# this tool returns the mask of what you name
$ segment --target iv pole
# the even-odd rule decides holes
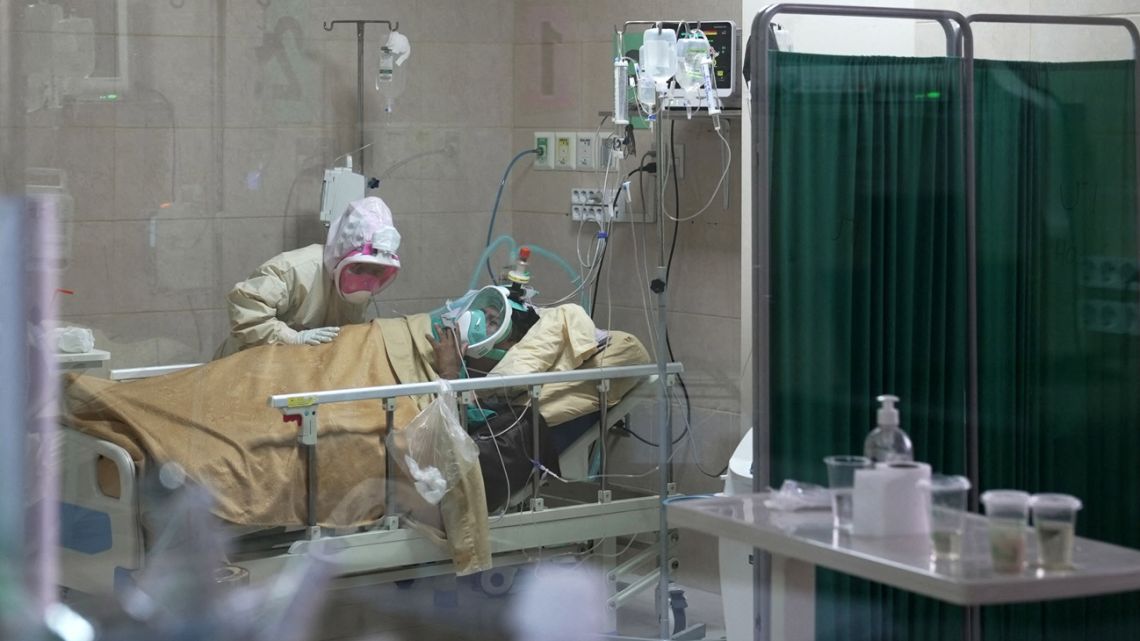
[[[364,137],[364,37],[367,24],[383,24],[387,26],[390,32],[399,30],[399,22],[393,22],[386,20],[334,20],[330,22],[326,21],[322,25],[325,31],[332,31],[337,24],[355,24],[357,32],[357,100],[358,122],[358,149],[365,148]],[[362,174],[364,170],[364,163],[363,154],[361,154],[359,165]]]

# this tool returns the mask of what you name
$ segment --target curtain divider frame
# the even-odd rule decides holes
[[[968,236],[976,215],[974,194],[973,37],[970,25],[963,14],[951,11],[895,8],[780,3],[768,6],[754,17],[751,28],[750,59],[754,61],[750,71],[752,168],[751,291],[751,403],[753,492],[763,491],[770,483],[770,429],[771,407],[770,391],[771,263],[771,211],[770,200],[771,174],[769,82],[769,25],[780,14],[922,20],[931,20],[940,25],[946,34],[947,56],[963,58],[963,117],[965,128],[965,169]],[[770,638],[768,591],[770,562],[763,550],[753,549],[754,640],[761,641]],[[969,326],[967,342],[976,339],[976,311],[968,306]],[[966,441],[972,431],[976,434],[976,406],[967,414]],[[971,252],[977,249],[967,238],[968,265],[976,262]],[[967,375],[976,380],[976,359]],[[970,351],[976,357],[976,344]]]

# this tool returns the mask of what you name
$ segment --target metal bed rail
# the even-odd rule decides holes
[[[599,436],[604,442],[606,426],[605,413],[608,407],[609,380],[658,376],[662,369],[660,364],[647,365],[594,368],[561,372],[548,372],[525,375],[496,376],[468,379],[446,380],[351,389],[281,394],[270,396],[267,404],[283,413],[283,420],[296,423],[299,431],[298,440],[306,463],[306,523],[309,539],[319,539],[320,533],[317,516],[317,480],[318,410],[321,404],[375,400],[380,401],[385,412],[386,435],[394,429],[395,398],[457,392],[464,403],[472,402],[476,391],[511,389],[525,389],[529,397],[532,420],[534,460],[539,460],[540,430],[539,399],[542,387],[549,384],[592,381],[598,382],[599,404],[602,419],[599,423]],[[391,452],[385,447],[385,528],[391,530],[398,528],[393,489]],[[673,377],[684,372],[683,363],[666,363],[663,369],[665,374],[657,383],[662,390],[670,387]],[[544,508],[539,492],[539,476],[535,475],[532,485],[531,510],[537,512]],[[608,502],[609,494],[603,481],[598,494],[600,502]],[[605,476],[605,461],[603,456],[601,477]],[[466,421],[466,413],[460,412],[461,420]]]

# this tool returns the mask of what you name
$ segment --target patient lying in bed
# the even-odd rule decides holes
[[[265,403],[269,395],[430,381],[440,377],[427,314],[346,327],[336,342],[319,346],[269,345],[247,350],[203,366],[160,377],[120,384],[82,376],[68,379],[66,425],[125,448],[142,471],[156,462],[175,461],[182,466],[191,480],[210,488],[215,498],[213,513],[231,523],[254,526],[298,525],[305,523],[305,464],[297,449],[297,428]],[[377,400],[323,405],[319,411],[319,467],[317,513],[321,525],[350,526],[371,522],[383,515],[384,413]],[[539,320],[492,370],[491,374],[514,374],[648,363],[650,357],[634,336],[613,331],[601,349],[595,327],[580,306],[568,305],[545,310]],[[540,399],[540,411],[551,426],[597,410],[595,383],[546,385]],[[402,397],[396,400],[395,426],[404,427],[431,399]],[[610,397],[615,404],[636,382],[615,380]]]

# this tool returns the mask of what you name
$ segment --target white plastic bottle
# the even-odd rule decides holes
[[[876,398],[880,404],[877,414],[877,425],[866,437],[864,445],[864,455],[875,462],[890,462],[913,461],[913,446],[908,436],[900,427],[899,412],[896,405],[899,401],[898,397],[891,395],[882,395]]]

